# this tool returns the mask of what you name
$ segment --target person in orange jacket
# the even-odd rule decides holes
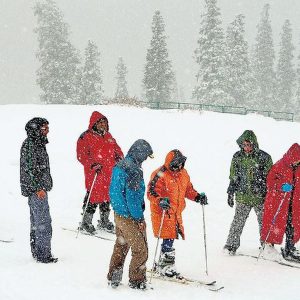
[[[175,250],[173,247],[174,239],[178,239],[179,235],[185,240],[182,216],[182,212],[186,207],[185,198],[187,198],[203,205],[207,205],[207,198],[205,193],[199,193],[194,189],[187,171],[184,167],[187,158],[178,150],[176,149],[169,152],[166,157],[164,165],[155,170],[151,176],[147,191],[147,196],[150,202],[151,216],[154,236],[163,239],[160,256],[157,265],[157,270],[161,275],[171,277],[179,275],[175,266]],[[163,210],[166,211],[164,219],[162,221]],[[162,229],[159,236],[161,221],[162,223]]]

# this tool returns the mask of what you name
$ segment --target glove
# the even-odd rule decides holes
[[[36,192],[37,197],[41,200],[45,198],[46,196],[46,192],[44,190],[40,190]]]
[[[228,194],[228,198],[227,201],[229,206],[232,207],[234,206],[234,195],[232,194]]]
[[[165,197],[164,198],[160,198],[159,202],[159,206],[164,210],[168,210],[170,207],[170,203],[169,198]]]
[[[292,185],[288,183],[284,183],[281,188],[282,191],[285,192],[291,192],[293,189],[293,185]]]
[[[195,198],[195,202],[198,203],[200,203],[202,205],[206,205],[208,204],[207,199],[207,197],[205,193],[203,192],[201,193],[199,195],[199,192]]]
[[[100,173],[101,169],[102,169],[102,165],[98,163],[94,163],[91,165],[91,169],[95,171],[96,173]]]

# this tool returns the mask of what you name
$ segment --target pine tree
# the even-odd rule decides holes
[[[85,104],[101,104],[103,97],[104,92],[102,86],[103,83],[102,80],[100,64],[100,53],[96,44],[91,41],[88,41],[88,44],[85,50],[85,63],[83,68],[82,77],[82,99]]]
[[[127,86],[126,76],[128,72],[127,69],[126,65],[125,65],[123,60],[122,57],[120,57],[116,68],[117,72],[116,81],[117,79],[117,84],[116,88],[115,97],[117,99],[125,99],[129,97]]]
[[[266,4],[263,9],[261,16],[261,20],[257,27],[258,30],[256,38],[256,42],[254,52],[253,70],[256,83],[256,108],[261,109],[265,109],[269,110],[273,108],[275,103],[274,99],[275,79],[274,65],[275,57],[272,34],[272,30],[270,20],[269,9],[270,11],[270,5]]]
[[[248,53],[248,44],[244,37],[245,31],[245,25],[244,21],[245,17],[242,15],[238,15],[233,22],[229,25],[227,29],[226,40],[226,91],[234,100],[233,106],[238,106],[247,107],[251,106],[252,94],[254,83],[253,75],[252,75]]]
[[[296,90],[294,102],[294,111],[297,111],[297,114],[300,115],[300,108],[299,110],[300,104],[300,56],[299,54],[297,58],[298,60],[297,64],[296,77]]]
[[[293,52],[295,48],[292,43],[292,31],[290,21],[286,20],[283,26],[281,35],[280,48],[277,69],[276,77],[277,81],[276,97],[277,103],[276,107],[281,111],[289,111],[293,109],[293,98],[295,82],[296,76],[293,64],[294,57]]]
[[[224,36],[221,24],[220,10],[217,6],[217,0],[205,0],[205,5],[204,12],[201,17],[201,22],[198,42],[198,47],[195,51],[195,58],[199,68],[196,75],[197,83],[193,91],[193,98],[197,99],[197,102],[207,104],[228,104],[231,99],[225,91],[225,57]]]
[[[152,31],[153,35],[150,43],[150,47],[147,52],[146,62],[144,74],[143,85],[145,92],[146,99],[150,102],[165,102],[170,100],[171,95],[171,91],[174,78],[174,74],[172,70],[171,62],[168,57],[169,57],[167,48],[165,30],[165,26],[164,21],[159,11],[156,11],[153,18],[152,27]]]
[[[40,63],[40,67],[37,71],[37,82],[43,92],[41,95],[41,100],[46,103],[78,103],[80,100],[81,88],[80,81],[81,77],[80,70],[80,60],[78,51],[72,45],[69,40],[69,27],[63,20],[63,15],[53,0],[46,0],[42,2],[37,2],[34,8],[34,14],[37,18],[37,26],[35,30],[38,37],[38,47],[37,57]]]

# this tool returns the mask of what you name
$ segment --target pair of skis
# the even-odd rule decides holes
[[[157,272],[152,272],[151,270],[147,270],[148,273],[152,274],[152,278],[155,279],[170,282],[177,283],[185,285],[195,286],[196,287],[201,286],[205,287],[209,290],[214,292],[218,292],[224,288],[224,286],[217,285],[217,283],[215,280],[201,279],[203,280],[193,279],[177,274],[179,275],[171,277],[161,275]]]
[[[294,268],[299,268],[300,270],[300,263],[292,261],[287,260],[283,258],[277,259],[273,259],[262,256],[260,256],[259,259],[261,259],[267,261],[274,262],[284,266]],[[234,255],[248,257],[256,259],[258,259],[258,257],[258,255],[249,254],[243,253],[237,253]]]
[[[92,234],[89,233],[83,230],[80,231],[81,234],[93,237],[104,240],[109,241],[113,241],[116,239],[113,236],[113,234],[106,231],[97,231],[96,233]],[[63,230],[72,232],[77,233],[78,231],[78,230],[62,227]],[[107,237],[106,235],[107,233]]]

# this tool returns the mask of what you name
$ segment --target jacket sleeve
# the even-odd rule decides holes
[[[276,165],[274,165],[270,170],[268,173],[267,178],[267,191],[270,192],[276,191],[280,191],[284,180],[284,177],[282,173]]]
[[[79,138],[77,142],[77,148],[76,150],[77,154],[77,158],[79,162],[85,166],[87,166],[85,165],[91,166],[93,162],[92,158],[90,154],[90,148],[87,142],[85,133],[83,133]]]
[[[236,191],[237,178],[236,169],[236,156],[234,155],[231,162],[230,171],[229,179],[230,181],[227,191],[228,194],[234,194]]]
[[[42,173],[39,166],[38,162],[38,158],[36,153],[34,150],[33,145],[31,141],[26,141],[28,142],[24,143],[21,149],[20,162],[20,179],[22,195],[29,196],[38,191],[42,189],[41,182]]]
[[[123,159],[124,157],[124,155],[120,147],[115,140],[115,159],[116,163]]]
[[[189,180],[189,183],[188,183],[185,195],[185,197],[191,200],[195,200],[196,197],[198,193],[193,187],[192,183]]]
[[[164,178],[163,174],[164,176],[163,170],[159,170],[157,173],[153,174],[152,173],[151,179],[148,185],[147,195],[149,200],[152,201],[156,200],[161,197],[168,197],[168,192],[166,191]]]

